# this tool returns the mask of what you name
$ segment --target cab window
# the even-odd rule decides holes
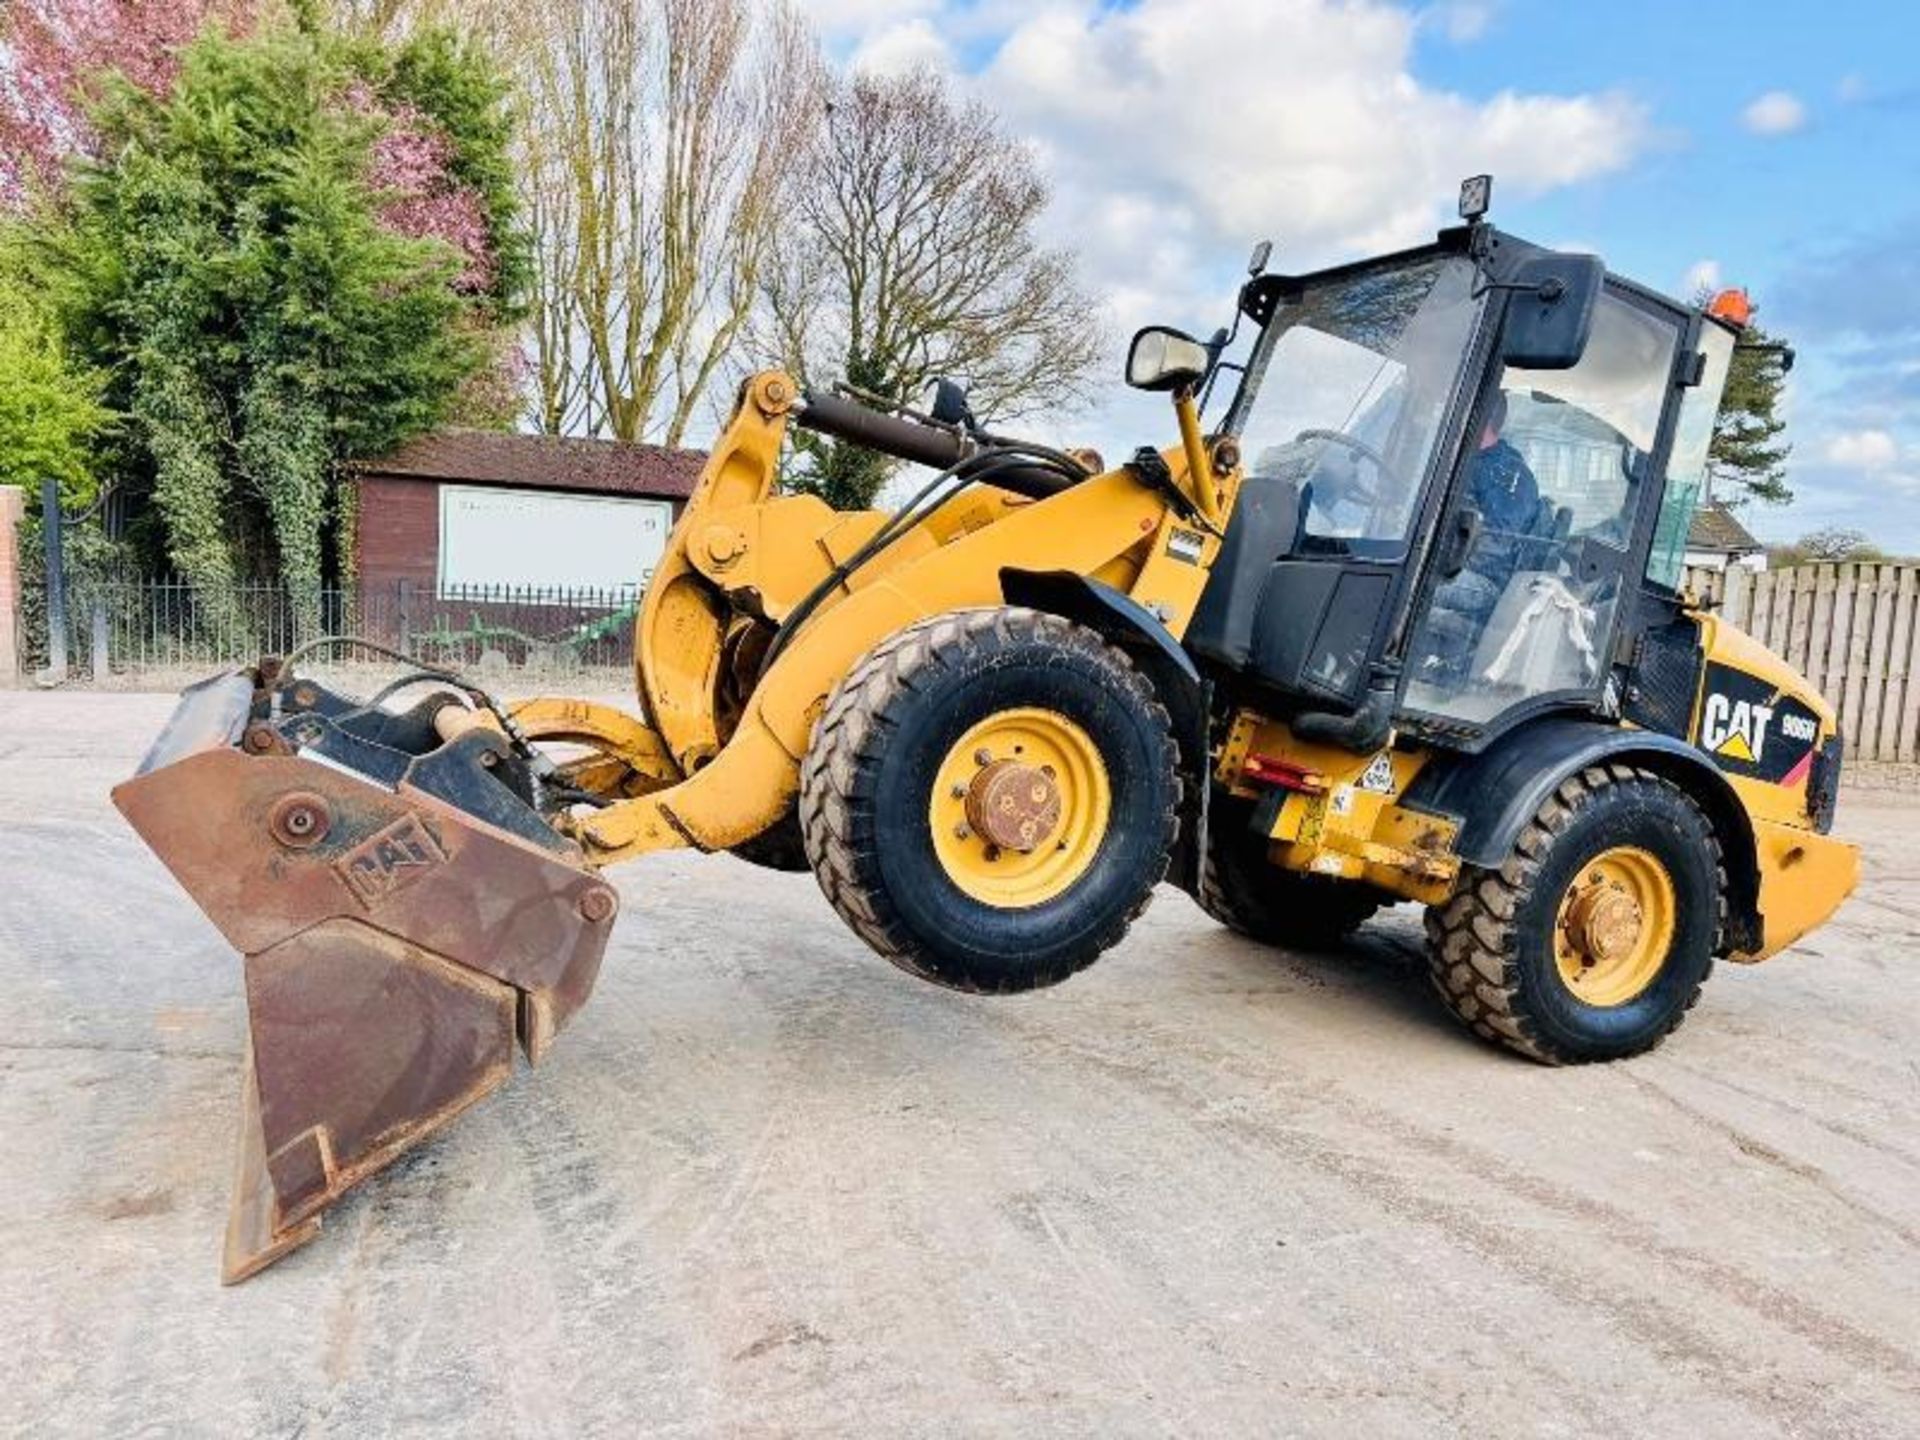
[[[1660,512],[1647,567],[1647,580],[1671,590],[1678,590],[1683,578],[1684,555],[1693,514],[1705,495],[1709,453],[1714,428],[1735,345],[1734,335],[1711,323],[1703,326],[1699,346],[1705,360],[1700,384],[1685,391],[1668,465]]]
[[[1615,614],[1626,583],[1627,554],[1641,505],[1679,337],[1677,324],[1608,292],[1600,301],[1588,345],[1578,366],[1557,373],[1506,368],[1481,433],[1472,439],[1453,512],[1475,537],[1460,553],[1458,571],[1437,580],[1411,647],[1408,703],[1412,708],[1482,725],[1515,704],[1544,694],[1591,691],[1603,680]]]
[[[1242,435],[1249,476],[1282,478],[1299,486],[1303,501],[1304,552],[1395,559],[1405,551],[1431,455],[1479,312],[1470,262],[1459,256],[1423,256],[1364,267],[1305,283],[1299,294],[1284,302],[1266,328],[1225,428]]]

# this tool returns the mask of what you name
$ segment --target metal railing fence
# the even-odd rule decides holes
[[[232,664],[289,651],[323,634],[358,634],[424,663],[534,680],[603,670],[609,679],[630,669],[637,590],[494,586],[443,589],[406,581],[319,590],[300,597],[275,584],[235,584],[208,588],[179,581],[115,577],[68,580],[65,634],[69,681],[128,686],[170,684]],[[40,622],[23,632],[21,670],[32,674],[46,665],[49,648],[44,605],[31,612]]]

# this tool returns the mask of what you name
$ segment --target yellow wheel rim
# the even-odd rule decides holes
[[[969,897],[998,908],[1015,909],[1039,905],[1065,892],[1089,870],[1107,833],[1112,806],[1111,784],[1104,760],[1090,734],[1063,714],[1037,706],[1000,711],[968,729],[952,746],[938,768],[929,802],[929,821],[936,854],[947,876]]]
[[[1650,851],[1623,845],[1608,849],[1584,864],[1562,897],[1553,934],[1558,972],[1572,994],[1588,1005],[1613,1008],[1637,998],[1653,983],[1665,964],[1674,940],[1677,907],[1674,884],[1664,865]]]

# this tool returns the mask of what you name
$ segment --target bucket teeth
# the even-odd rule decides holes
[[[124,815],[242,956],[250,1026],[234,1186],[222,1271],[228,1284],[247,1278],[317,1234],[321,1212],[352,1187],[418,1144],[510,1077],[516,1040],[534,1062],[592,990],[618,899],[516,794],[493,778],[486,736],[468,736],[389,767],[398,781],[384,784],[293,745],[250,747],[241,742],[252,692],[229,679],[194,687],[137,776],[113,792]]]

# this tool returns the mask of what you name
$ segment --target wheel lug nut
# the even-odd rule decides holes
[[[981,747],[975,751],[973,757],[976,764],[983,767],[991,763],[992,757],[990,750],[985,747]]]
[[[956,825],[954,829],[954,834],[956,838],[963,840],[970,838],[972,833],[968,824],[963,822]]]
[[[951,786],[950,793],[951,797],[955,799],[964,799],[968,793],[968,787],[961,783],[956,783]]]

